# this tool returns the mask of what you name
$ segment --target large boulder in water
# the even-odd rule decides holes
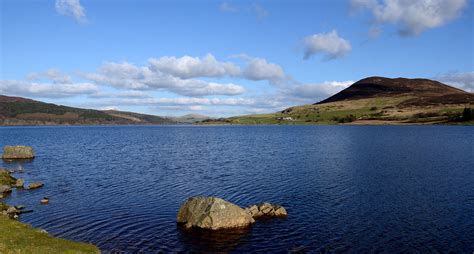
[[[177,216],[177,222],[184,225],[188,228],[196,227],[197,228],[215,230],[223,229],[242,228],[250,226],[251,224],[255,222],[250,214],[240,207],[234,204],[217,197],[191,197],[181,207]]]
[[[12,159],[31,159],[35,157],[34,151],[32,147],[28,146],[5,146],[3,150],[3,154],[2,158],[7,160]]]

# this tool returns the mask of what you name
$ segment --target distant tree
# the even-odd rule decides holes
[[[462,115],[462,121],[469,121],[473,119],[473,110],[470,108],[464,108]]]

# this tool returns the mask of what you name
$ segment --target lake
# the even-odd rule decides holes
[[[384,252],[388,253],[411,252],[441,252],[472,253],[474,249],[474,127],[464,126],[88,126],[84,127],[0,127],[0,146],[20,144],[33,146],[38,156],[31,162],[22,162],[23,173],[14,174],[29,181],[44,181],[45,187],[32,191],[15,191],[6,200],[7,204],[24,204],[35,212],[20,215],[20,220],[46,230],[52,235],[69,239],[93,243],[106,253],[143,253],[188,251],[259,252]],[[176,226],[176,214],[181,204],[190,196],[209,195],[218,196],[244,207],[258,202],[267,201],[285,206],[289,214],[288,218],[259,221],[247,230],[219,233],[188,231]],[[15,169],[21,164],[1,161],[0,166]],[[40,205],[39,201],[44,195],[50,198],[50,205]]]

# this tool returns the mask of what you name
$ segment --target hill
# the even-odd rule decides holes
[[[362,124],[423,124],[452,123],[473,124],[463,114],[464,108],[474,108],[474,94],[455,88],[439,82],[427,79],[418,79],[370,77],[359,81],[338,93],[320,102],[311,105],[295,106],[276,113],[232,117],[224,119],[204,121],[205,124],[317,124],[337,124],[341,123]]]
[[[19,97],[13,97],[0,95],[0,125],[65,125],[118,124],[171,124],[176,122],[167,118],[157,116],[142,114],[128,112],[114,111],[103,111],[97,110],[76,108],[52,104]]]
[[[370,77],[361,80],[340,92],[316,104],[321,104],[333,102],[382,97],[393,97],[408,96],[413,98],[405,103],[407,105],[411,104],[416,105],[425,106],[437,104],[462,104],[470,100],[472,101],[474,95],[464,91],[444,84],[437,81],[426,79],[415,79],[397,78],[393,79],[381,77]]]

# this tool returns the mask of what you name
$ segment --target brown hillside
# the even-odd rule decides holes
[[[409,96],[414,98],[403,102],[399,106],[423,106],[445,104],[455,104],[470,103],[474,102],[474,94],[455,88],[439,82],[427,79],[418,79],[396,78],[395,79],[380,77],[370,77],[361,80],[340,92],[316,104],[321,104],[333,102],[354,100],[381,97],[386,97]]]

